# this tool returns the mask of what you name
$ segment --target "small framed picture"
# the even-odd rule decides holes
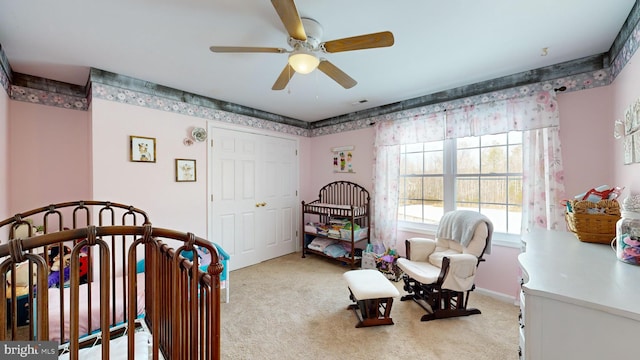
[[[176,173],[176,182],[195,182],[197,178],[196,177],[196,159],[175,159]]]
[[[156,138],[134,136],[130,136],[130,160],[134,162],[156,162]]]

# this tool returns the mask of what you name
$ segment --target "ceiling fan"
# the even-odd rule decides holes
[[[260,47],[211,46],[210,50],[215,53],[289,53],[288,63],[283,70],[273,85],[272,90],[281,90],[285,88],[293,75],[297,72],[303,74],[309,73],[317,68],[346,89],[352,88],[357,82],[333,64],[324,58],[320,58],[316,53],[333,53],[373,48],[388,47],[394,45],[394,38],[392,33],[387,31],[321,42],[322,33],[323,31],[321,25],[313,19],[300,17],[295,4],[294,0],[270,0],[289,35],[288,43],[292,50],[282,48]]]

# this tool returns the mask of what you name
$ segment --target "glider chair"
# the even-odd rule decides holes
[[[404,290],[409,294],[401,297],[401,301],[413,300],[426,310],[427,314],[421,316],[421,321],[426,321],[443,318],[480,314],[480,310],[467,307],[469,293],[475,288],[474,280],[478,264],[482,261],[485,253],[490,253],[493,228],[491,221],[483,215],[475,211],[457,210],[445,214],[441,220],[436,235],[436,239],[418,238],[411,238],[406,240],[406,258],[399,258],[396,263],[403,271]]]

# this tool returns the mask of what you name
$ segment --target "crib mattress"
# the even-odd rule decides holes
[[[152,334],[146,330],[135,332],[135,348],[134,359],[151,359]],[[110,353],[110,360],[127,360],[128,350],[128,340],[127,336],[121,336],[111,340],[109,349]],[[79,358],[84,359],[101,359],[102,347],[101,343],[88,348],[79,349]],[[66,352],[59,356],[59,359],[66,360],[70,358],[70,354]],[[161,352],[159,358],[164,359]]]
[[[100,329],[100,287],[98,282],[93,282],[89,284],[81,284],[79,294],[79,334],[82,336]],[[60,313],[60,289],[56,288],[49,288],[49,339],[52,341],[61,341],[60,322],[62,317]],[[121,278],[116,278],[116,305],[115,309],[116,323],[120,323],[124,321],[124,303]],[[145,306],[145,278],[144,273],[137,273],[137,280],[138,287],[137,296],[137,312],[136,316],[143,314]],[[64,340],[68,341],[70,334],[70,314],[69,310],[71,299],[70,288],[63,288],[65,301],[64,317]],[[91,311],[89,311],[89,301],[88,303],[89,285],[91,288]],[[91,321],[91,328],[89,328],[89,313]],[[109,317],[113,316],[113,310]]]

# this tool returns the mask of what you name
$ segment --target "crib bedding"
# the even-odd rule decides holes
[[[82,336],[100,329],[100,285],[98,281],[80,285],[79,296],[79,334]],[[51,341],[61,341],[60,322],[62,317],[60,313],[60,289],[56,288],[49,288],[49,337]],[[116,320],[116,324],[124,322],[124,299],[122,281],[122,277],[116,277],[116,306],[115,310]],[[145,298],[145,278],[144,273],[137,273],[137,316],[144,314]],[[70,333],[70,320],[69,311],[71,300],[71,295],[70,288],[63,288],[64,294],[64,341],[68,341]],[[90,312],[88,299],[89,293],[89,287],[91,287],[91,307]],[[91,314],[91,329],[89,329],[89,314]],[[110,315],[110,320],[113,315],[113,309]]]
[[[151,352],[152,335],[148,330],[138,331],[135,334],[135,352],[134,359],[152,359]],[[110,340],[109,346],[110,356],[110,360],[127,360],[128,352],[127,336],[121,336]],[[79,358],[86,359],[97,359],[101,357],[102,349],[102,344],[96,344],[95,346],[79,349]],[[70,355],[68,352],[64,352],[57,358],[64,360],[70,359]],[[160,359],[164,359],[161,352],[159,354]]]

